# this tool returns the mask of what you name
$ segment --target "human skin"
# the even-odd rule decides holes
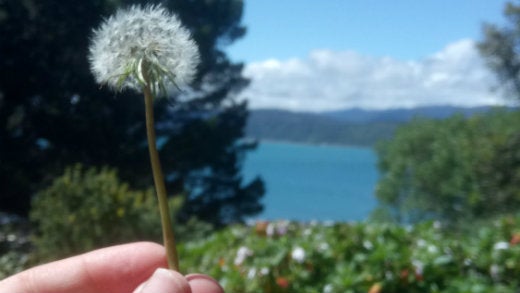
[[[134,292],[181,293],[223,293],[223,290],[216,281],[205,275],[195,274],[184,276],[176,272],[157,268],[167,268],[167,262],[164,246],[148,242],[138,242],[129,244],[114,246],[97,250],[84,254],[32,268],[0,281],[0,292],[19,293],[126,293]]]

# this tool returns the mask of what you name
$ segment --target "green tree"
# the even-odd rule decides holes
[[[520,210],[520,114],[513,112],[498,112],[493,114],[465,119],[461,117],[455,117],[442,121],[416,121],[399,129],[394,140],[379,146],[380,168],[383,175],[378,185],[377,195],[382,205],[377,216],[389,216],[400,221],[414,221],[430,217],[438,218],[452,222],[491,217],[497,214],[513,212]],[[507,2],[504,13],[509,23],[503,27],[491,24],[483,25],[484,38],[478,45],[478,49],[498,78],[500,85],[509,96],[520,100],[520,3]]]
[[[452,223],[460,223],[470,220],[493,217],[498,214],[518,211],[520,207],[520,193],[518,188],[520,181],[520,152],[516,148],[518,141],[518,125],[520,125],[520,114],[513,112],[498,111],[491,114],[466,118],[462,116],[455,116],[445,120],[416,120],[398,129],[393,139],[378,146],[379,165],[382,175],[377,187],[376,194],[381,204],[381,208],[394,219],[401,222],[414,222],[426,219],[438,219]]]
[[[30,197],[69,165],[79,162],[87,166],[111,166],[117,168],[122,179],[129,182],[136,188],[146,188],[152,181],[145,142],[144,109],[142,98],[128,91],[116,95],[96,85],[89,71],[87,56],[89,36],[94,28],[118,6],[141,3],[145,1],[117,0],[68,1],[4,0],[0,2],[0,160],[1,210],[24,214],[28,213]],[[186,204],[181,216],[185,220],[195,213],[202,219],[218,224],[242,220],[245,216],[257,213],[263,209],[259,201],[264,192],[263,183],[259,178],[245,184],[240,175],[241,163],[245,153],[255,148],[255,144],[242,141],[248,110],[245,102],[234,102],[234,96],[249,83],[241,74],[242,64],[231,62],[223,51],[224,47],[243,36],[246,30],[240,23],[243,7],[242,1],[236,0],[201,1],[158,1],[177,13],[186,26],[190,29],[199,46],[202,61],[196,81],[191,90],[178,96],[156,101],[157,132],[161,139],[160,155],[167,178],[167,188],[171,194],[185,194]],[[192,102],[175,103],[189,93]]]
[[[519,56],[520,52],[520,4],[516,4],[511,1],[505,4],[504,14],[508,22],[506,26],[502,27],[492,24],[485,24],[483,28],[484,37],[482,41],[478,43],[478,48],[481,54],[486,60],[488,65],[496,74],[501,83],[500,86],[506,90],[506,93],[517,99],[520,99],[520,60]]]

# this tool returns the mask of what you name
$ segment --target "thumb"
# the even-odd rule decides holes
[[[190,293],[191,291],[189,284],[185,277],[178,273],[174,271],[169,270],[162,268],[158,268],[154,273],[149,279],[138,287],[133,293]]]

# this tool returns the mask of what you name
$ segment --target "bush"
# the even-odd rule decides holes
[[[80,164],[66,169],[61,177],[55,179],[51,186],[37,194],[33,200],[30,218],[37,225],[36,233],[34,238],[35,254],[40,260],[45,260],[59,258],[82,252],[96,248],[124,242],[139,240],[160,240],[160,221],[153,189],[142,191],[130,190],[127,184],[119,181],[116,171],[108,168],[84,170]]]
[[[214,234],[206,240],[188,242],[181,246],[180,253],[181,266],[185,272],[203,272],[211,275],[221,282],[227,292],[310,292],[364,292],[382,292],[386,293],[401,292],[444,292],[471,293],[486,292],[515,293],[520,285],[520,217],[509,217],[490,222],[469,234],[447,234],[438,222],[429,222],[407,227],[397,225],[366,223],[304,224],[288,222],[259,223],[254,226],[232,226]]]
[[[29,226],[27,221],[12,215],[0,213],[0,280],[8,276],[23,270],[28,263],[28,257],[31,247],[29,239]]]

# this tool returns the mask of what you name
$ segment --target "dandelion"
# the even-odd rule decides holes
[[[305,251],[304,249],[300,247],[295,247],[297,248],[294,248],[291,254],[291,258],[297,262],[299,263],[303,263],[305,259]]]
[[[155,186],[159,202],[164,243],[166,248],[169,267],[178,271],[179,267],[175,241],[168,206],[164,177],[157,152],[153,113],[153,98],[159,94],[166,94],[174,88],[178,88],[190,82],[194,76],[199,59],[199,54],[196,46],[189,33],[181,24],[177,17],[169,12],[160,5],[156,6],[151,5],[145,7],[133,6],[126,10],[120,10],[113,16],[105,20],[99,29],[95,30],[91,42],[89,58],[92,72],[97,82],[119,91],[127,88],[144,93],[145,101],[146,125],[149,151]]]
[[[176,16],[170,13],[164,7],[151,5],[145,7],[133,6],[126,10],[120,10],[113,16],[104,21],[100,28],[94,31],[89,58],[91,65],[91,69],[98,83],[105,84],[118,91],[127,88],[142,92],[148,85],[155,94],[159,91],[166,93],[173,88],[179,87],[189,83],[194,77],[199,60],[199,55],[197,47],[190,34],[182,25]]]

